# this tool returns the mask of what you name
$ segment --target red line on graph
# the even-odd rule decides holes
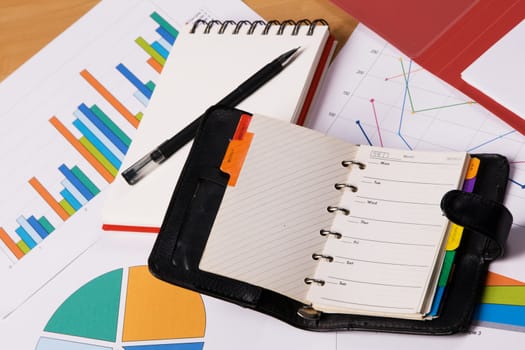
[[[376,125],[377,130],[380,143],[380,146],[383,147],[383,143],[381,134],[377,117],[377,113],[375,107],[375,101],[372,97],[372,99],[370,99],[370,104],[371,102],[373,112]]]

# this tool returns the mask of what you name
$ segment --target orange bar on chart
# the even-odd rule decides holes
[[[163,68],[163,67],[159,62],[152,58],[151,58],[147,60],[147,62],[153,69],[159,73],[161,73]]]
[[[487,286],[525,286],[525,283],[493,272],[489,271],[487,276],[486,283]]]
[[[114,180],[114,176],[86,149],[66,127],[54,116],[48,120],[64,137],[97,171],[109,184]]]
[[[114,96],[110,92],[92,75],[86,70],[81,70],[80,75],[103,97],[121,114],[122,114],[127,121],[136,128],[138,127],[140,121]]]
[[[15,256],[17,259],[21,259],[24,255],[22,251],[11,238],[8,234],[4,229],[0,227],[0,239]]]
[[[59,215],[62,220],[67,220],[70,216],[64,209],[35,177],[32,177],[29,181],[29,183],[40,195],[49,206]]]

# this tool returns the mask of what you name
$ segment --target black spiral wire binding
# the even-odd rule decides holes
[[[261,35],[268,35],[272,27],[277,26],[278,28],[276,35],[283,35],[286,28],[292,26],[293,28],[291,35],[295,36],[299,34],[300,28],[304,26],[308,27],[307,35],[311,36],[314,33],[315,27],[320,25],[324,26],[328,26],[328,22],[323,19],[307,20],[309,19],[293,20],[286,20],[282,21],[276,20],[272,20],[267,22],[260,20],[253,21],[243,20],[238,21],[228,20],[223,21],[217,20],[207,20],[199,19],[193,23],[190,33],[196,33],[199,27],[204,26],[203,33],[207,34],[211,33],[212,29],[217,26],[220,28],[216,31],[220,34],[224,34],[228,27],[235,26],[232,33],[235,34],[239,34],[244,27],[248,27],[247,34],[252,36],[258,26],[264,26]]]

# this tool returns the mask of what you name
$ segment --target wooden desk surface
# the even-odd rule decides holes
[[[100,1],[98,0],[48,0],[44,1],[26,0],[0,0],[0,82],[2,80],[95,5]],[[267,20],[272,19],[285,20],[283,19],[324,18],[329,22],[333,34],[341,45],[345,42],[357,23],[355,20],[328,0],[245,0],[245,3]]]

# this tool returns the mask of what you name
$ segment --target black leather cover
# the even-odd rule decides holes
[[[304,318],[297,313],[304,305],[296,301],[266,289],[199,270],[198,265],[228,181],[229,176],[219,169],[227,147],[243,112],[238,110],[218,107],[210,110],[204,118],[174,192],[158,236],[149,259],[149,265],[151,273],[164,281],[265,313],[299,328],[318,331],[366,330],[421,334],[449,334],[468,330],[473,312],[483,287],[489,262],[501,254],[512,222],[512,216],[502,204],[509,173],[508,162],[504,157],[492,154],[476,154],[481,160],[473,195],[458,191],[452,191],[443,197],[442,208],[450,220],[465,227],[461,244],[456,253],[455,266],[451,281],[447,289],[441,314],[437,319],[424,321],[340,314],[321,313],[318,317]]]

